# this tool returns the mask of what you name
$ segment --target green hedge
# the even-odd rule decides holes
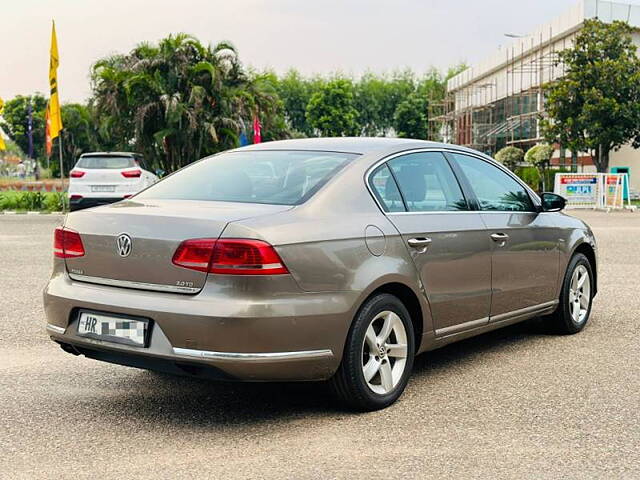
[[[66,193],[56,192],[24,192],[6,191],[0,193],[0,211],[8,210],[11,211],[32,211],[51,212],[62,211],[64,206],[68,210],[68,199]]]
[[[529,166],[524,167],[518,167],[515,172],[516,174],[536,192],[541,192],[542,186],[542,177],[539,171],[535,167]],[[562,168],[558,169],[547,169],[545,172],[545,183],[546,191],[553,191],[555,182],[555,175],[559,173],[568,173],[572,171],[567,168]]]

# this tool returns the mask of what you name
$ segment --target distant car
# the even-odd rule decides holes
[[[74,168],[70,171],[69,190],[70,209],[73,210],[117,202],[127,198],[137,193],[158,181],[158,177],[145,169],[142,156],[136,153],[118,152],[96,152],[81,155]]]
[[[539,196],[510,171],[482,153],[456,146],[408,139],[320,138],[262,143],[222,153],[191,164],[125,202],[69,214],[55,233],[53,274],[43,296],[49,335],[67,352],[117,364],[217,379],[256,381],[329,380],[343,401],[361,410],[381,409],[396,400],[406,386],[416,354],[543,314],[554,331],[567,334],[580,332],[587,323],[597,285],[596,242],[585,222],[561,213],[565,199],[549,192]]]

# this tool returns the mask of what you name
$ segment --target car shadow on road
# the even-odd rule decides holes
[[[540,318],[536,318],[512,325],[447,345],[442,348],[419,355],[414,362],[413,377],[420,377],[432,374],[437,370],[445,370],[458,364],[472,362],[476,358],[488,353],[507,349],[513,346],[522,346],[527,342],[550,335],[548,328]]]
[[[127,416],[136,421],[144,421],[146,425],[160,425],[167,424],[210,428],[255,425],[265,422],[286,422],[301,418],[352,415],[335,401],[326,383],[248,383],[216,382],[144,371],[135,374],[135,387],[130,386],[131,376],[127,380],[128,388],[119,395],[108,395],[105,411],[113,413],[121,421]],[[429,384],[429,377],[490,351],[498,351],[532,341],[546,334],[540,322],[535,320],[508,327],[465,340],[419,356],[415,363],[413,377]]]

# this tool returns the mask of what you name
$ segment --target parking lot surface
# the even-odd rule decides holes
[[[41,292],[50,274],[52,229],[63,220],[61,216],[0,216],[0,478],[293,478],[297,479],[408,478],[640,478],[640,213],[586,212],[577,214],[591,224],[599,243],[599,288],[589,325],[579,335],[562,337],[546,334],[539,321],[529,322],[486,334],[418,357],[408,389],[398,403],[383,411],[359,415],[339,410],[321,384],[226,384],[176,377],[102,363],[64,353],[45,334]]]

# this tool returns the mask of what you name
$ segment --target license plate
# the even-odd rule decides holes
[[[95,185],[91,187],[92,192],[115,192],[115,186],[109,185]]]
[[[149,324],[149,320],[139,319],[134,319],[123,316],[114,316],[106,314],[94,312],[82,311],[79,316],[78,327],[77,331],[78,335],[105,341],[144,347],[148,338]]]

